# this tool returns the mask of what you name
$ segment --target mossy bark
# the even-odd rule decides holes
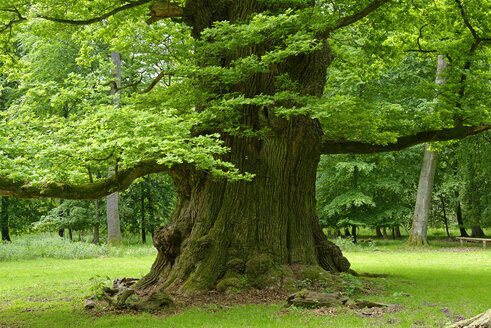
[[[220,280],[234,277],[233,273],[245,276],[251,285],[259,288],[280,286],[287,275],[280,267],[300,264],[319,267],[331,272],[347,271],[350,263],[343,257],[339,248],[327,240],[319,224],[315,209],[315,183],[316,169],[319,159],[318,140],[305,138],[307,133],[291,132],[296,129],[307,129],[304,125],[313,121],[297,122],[293,118],[289,123],[288,135],[270,137],[261,141],[235,137],[227,138],[227,144],[233,146],[228,159],[244,171],[257,174],[253,181],[230,181],[218,179],[190,167],[172,173],[178,195],[176,208],[173,215],[172,223],[156,231],[153,241],[159,252],[151,273],[138,284],[142,289],[160,281],[168,288],[189,292],[213,289]]]
[[[327,240],[319,224],[315,209],[315,183],[317,166],[320,159],[322,131],[318,121],[301,115],[293,116],[287,119],[276,116],[273,109],[253,106],[244,106],[240,111],[240,124],[256,131],[265,131],[260,138],[228,134],[218,130],[230,152],[221,158],[232,163],[243,172],[249,172],[255,175],[253,181],[232,181],[216,178],[205,172],[198,171],[191,166],[182,165],[170,172],[177,192],[177,201],[171,224],[156,231],[153,241],[159,253],[150,273],[138,283],[138,288],[143,289],[159,284],[168,290],[178,290],[184,293],[193,293],[217,288],[225,290],[238,287],[242,281],[257,288],[278,287],[291,282],[294,275],[291,267],[298,265],[310,266],[331,272],[348,271],[349,263],[337,246]],[[272,94],[276,92],[276,77],[286,74],[300,85],[299,92],[321,97],[325,83],[326,70],[333,58],[327,43],[317,51],[288,58],[268,73],[255,74],[246,80],[229,87],[249,97],[260,94]],[[267,10],[266,3],[254,0],[219,2],[200,0],[188,0],[184,9],[183,21],[192,27],[192,35],[198,38],[203,29],[211,26],[212,22],[225,19],[231,22],[247,20],[252,13]],[[238,49],[232,54],[224,54],[220,62],[225,66],[239,57],[262,53],[275,45],[263,44]],[[199,87],[206,89],[206,84]]]
[[[302,116],[292,117],[288,120],[276,117],[271,109],[261,109],[250,106],[243,109],[241,123],[258,130],[266,127],[270,131],[262,139],[222,134],[225,145],[232,149],[223,159],[232,162],[242,171],[256,174],[253,182],[241,181],[233,182],[214,178],[203,172],[195,171],[192,167],[182,168],[171,173],[178,193],[177,204],[171,224],[157,231],[153,240],[159,254],[150,274],[139,283],[139,287],[144,288],[160,281],[168,288],[177,288],[184,292],[192,292],[213,289],[221,280],[228,279],[219,284],[220,288],[230,285],[237,285],[234,274],[242,275],[254,286],[262,288],[280,286],[284,277],[290,275],[280,268],[296,264],[319,266],[332,272],[345,271],[349,268],[349,263],[334,244],[328,242],[321,229],[315,210],[315,183],[316,171],[319,160],[322,131],[318,121]],[[258,74],[246,82],[235,85],[234,89],[249,96],[261,93],[274,93],[275,76],[286,73],[301,83],[306,94],[320,95],[325,81],[325,73],[332,57],[327,44],[324,48],[311,54],[288,59],[274,74]],[[202,29],[210,26],[213,21],[226,18],[231,22],[247,18],[252,12],[264,10],[257,1],[231,1],[225,11],[223,3],[219,5],[196,0],[187,2],[183,20],[193,27],[193,34],[197,37]],[[243,49],[233,56],[243,56],[262,50],[257,47],[253,49]],[[234,59],[226,55],[222,62],[226,64]]]

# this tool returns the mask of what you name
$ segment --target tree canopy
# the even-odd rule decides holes
[[[213,6],[190,0],[173,3],[170,8],[163,0],[152,3],[150,26],[145,22],[149,1],[82,1],[75,4],[52,1],[9,1],[0,8],[2,54],[0,58],[2,103],[0,125],[0,195],[26,197],[98,198],[111,192],[127,188],[134,179],[150,173],[182,169],[189,166],[231,179],[250,179],[254,176],[221,159],[230,148],[223,144],[222,133],[261,139],[279,127],[272,123],[267,126],[241,120],[245,107],[268,108],[264,114],[285,118],[304,116],[316,119],[322,125],[322,153],[368,153],[402,149],[423,142],[460,138],[489,129],[489,18],[489,1],[440,0],[429,3],[425,1],[316,1],[260,1],[265,10],[236,21],[216,20],[203,27],[190,12],[194,5],[219,18],[226,3]],[[312,54],[324,47],[330,47],[328,77],[322,72],[307,72],[298,64],[299,77],[274,73],[291,64],[290,59]],[[121,52],[123,60],[122,108],[112,107],[108,90],[112,83],[109,53],[112,49]],[[438,104],[433,103],[435,89],[431,74],[437,54],[444,54],[449,60],[448,79]],[[253,82],[256,75],[276,77],[257,94],[249,94],[236,86]],[[109,179],[96,174],[112,166],[117,167],[117,174]],[[319,74],[309,85],[301,85],[302,74]],[[270,45],[258,53],[247,50],[264,44]]]

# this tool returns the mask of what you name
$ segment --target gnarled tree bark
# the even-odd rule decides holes
[[[298,273],[306,268],[321,273],[347,271],[350,265],[337,246],[327,240],[319,224],[315,209],[315,183],[317,166],[320,159],[323,132],[318,121],[304,116],[296,116],[286,119],[275,116],[272,109],[247,106],[241,111],[241,123],[259,130],[267,127],[270,131],[262,139],[243,136],[233,136],[221,132],[222,138],[231,151],[222,159],[232,163],[242,171],[255,174],[254,181],[230,181],[218,179],[191,167],[170,172],[177,191],[177,203],[171,223],[155,232],[154,243],[159,253],[150,273],[138,283],[137,288],[142,289],[158,284],[167,289],[177,289],[184,293],[193,293],[215,288],[225,290],[229,287],[238,287],[240,275],[245,277],[250,285],[260,288],[277,287],[292,283]],[[323,90],[327,68],[333,58],[326,41],[324,47],[314,52],[289,58],[283,64],[279,64],[274,73],[256,74],[247,81],[233,86],[236,91],[246,95],[271,94],[275,92],[275,77],[285,73],[300,84],[304,94],[320,96]],[[267,9],[264,3],[252,0],[242,1],[231,1],[225,10],[224,5],[209,1],[186,1],[183,20],[193,28],[193,35],[198,38],[201,31],[217,20],[225,19],[233,22],[247,19],[250,14]],[[244,48],[234,55],[224,55],[222,63],[230,63],[236,57],[265,51],[269,45],[260,45],[253,48]]]

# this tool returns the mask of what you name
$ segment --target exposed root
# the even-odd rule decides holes
[[[116,309],[122,309],[129,308],[137,310],[155,310],[172,305],[174,300],[165,292],[163,288],[157,288],[152,290],[146,294],[140,289],[137,288],[138,279],[134,278],[124,278],[122,279],[116,279],[111,288],[107,287],[103,287],[100,297],[103,300],[110,306]],[[91,297],[86,301],[85,308],[90,309],[95,307],[94,297]]]
[[[491,326],[491,309],[488,309],[488,310],[472,318],[460,321],[448,327],[449,328],[490,328]]]
[[[324,293],[304,290],[288,296],[286,307],[294,306],[305,308],[335,307],[346,306],[352,308],[356,308],[360,309],[365,308],[375,308],[373,307],[383,308],[393,306],[390,304],[380,303],[364,300],[354,299],[350,299],[342,293],[339,292],[335,293]]]

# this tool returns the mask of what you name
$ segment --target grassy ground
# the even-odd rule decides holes
[[[157,315],[145,313],[136,315],[126,314],[108,314],[96,316],[82,309],[83,298],[95,287],[93,278],[105,277],[141,276],[147,272],[153,260],[153,256],[143,256],[130,252],[114,257],[101,257],[89,259],[54,259],[46,258],[18,261],[0,262],[0,327],[216,327],[440,327],[460,316],[469,317],[487,309],[491,303],[491,250],[481,250],[479,243],[470,248],[461,249],[454,243],[452,248],[434,246],[428,250],[416,251],[401,246],[401,242],[395,241],[360,247],[346,253],[354,269],[361,272],[384,273],[390,275],[385,279],[376,279],[381,291],[378,295],[360,296],[364,298],[400,305],[397,311],[386,313],[358,312],[342,309],[332,311],[306,310],[282,310],[281,304],[265,305],[247,305],[222,308],[215,306],[189,309],[174,315],[168,313]]]

